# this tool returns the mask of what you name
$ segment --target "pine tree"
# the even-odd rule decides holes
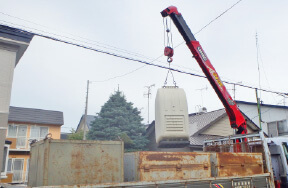
[[[102,107],[100,111],[94,121],[90,126],[91,127],[88,133],[88,138],[94,140],[118,140],[120,139],[124,141],[125,151],[134,151],[145,150],[148,143],[148,139],[143,135],[145,132],[145,128],[141,121],[143,120],[138,109],[133,107],[133,103],[127,101],[124,95],[120,91],[116,91],[115,93],[111,95],[109,99]]]

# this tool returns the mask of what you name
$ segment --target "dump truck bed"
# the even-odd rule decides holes
[[[165,188],[169,187],[186,188],[191,188],[189,187],[198,188],[224,187],[227,188],[250,188],[254,187],[259,188],[270,188],[270,173],[265,173],[265,174],[249,176],[241,177],[232,177],[210,178],[197,179],[181,180],[168,180],[164,181],[142,182],[136,182],[114,183],[94,184],[80,185],[76,185],[64,186],[66,185],[58,186],[43,186],[37,188],[101,188],[113,188],[126,188],[130,187],[143,188]]]

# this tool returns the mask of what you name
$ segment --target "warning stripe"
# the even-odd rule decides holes
[[[217,188],[225,188],[220,184],[212,184]]]

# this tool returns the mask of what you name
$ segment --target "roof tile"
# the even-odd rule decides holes
[[[10,106],[8,121],[13,122],[23,122],[39,124],[46,124],[59,125],[63,125],[64,123],[63,116],[63,112],[57,111],[46,110],[30,108],[16,107]]]

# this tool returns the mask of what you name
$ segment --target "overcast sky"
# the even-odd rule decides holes
[[[163,20],[160,14],[162,10],[171,5],[176,5],[194,34],[239,0],[179,0],[175,1],[163,0],[96,0],[78,1],[64,0],[60,1],[52,0],[40,1],[24,0],[0,0],[0,24],[6,24],[44,34],[58,37],[62,39],[84,44],[99,49],[150,62],[163,54],[164,47]],[[162,87],[166,78],[167,70],[162,69],[151,66],[143,66],[143,64],[114,57],[36,36],[31,42],[26,52],[15,69],[11,101],[12,106],[64,111],[64,124],[61,132],[68,132],[72,128],[76,128],[85,107],[86,87],[87,80],[98,81],[90,84],[88,114],[95,115],[110,96],[119,87],[129,101],[142,111],[143,123],[147,123],[148,109],[148,99],[143,94],[148,92],[146,86],[155,84],[151,91],[150,110],[150,121],[154,120],[154,103],[157,89]],[[288,42],[288,0],[282,0],[270,1],[266,0],[242,0],[242,1],[198,34],[196,36],[222,80],[236,82],[255,87],[259,87],[259,77],[255,34],[258,32],[260,77],[260,84],[262,88],[282,92],[287,92],[288,68],[287,60]],[[174,72],[174,77],[177,85],[186,91],[189,113],[195,112],[200,106],[204,106],[210,111],[223,108],[222,104],[207,80]],[[174,61],[170,65],[174,68],[189,72],[203,75],[197,63],[184,43],[175,49]],[[255,90],[236,87],[236,100],[256,102]],[[284,98],[274,94],[261,92],[261,100],[266,104],[283,105]],[[172,23],[173,42],[175,46],[184,41]],[[168,66],[164,56],[152,63]],[[233,85],[226,85],[233,98]],[[172,85],[170,76],[167,84]]]

